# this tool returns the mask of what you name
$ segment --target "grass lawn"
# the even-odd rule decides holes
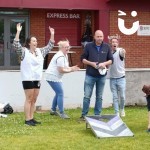
[[[94,134],[91,129],[86,129],[86,125],[85,122],[77,122],[81,114],[81,108],[75,109],[67,109],[66,112],[72,119],[66,120],[61,119],[57,116],[53,116],[49,115],[49,112],[37,112],[35,117],[37,120],[42,122],[42,124],[35,127],[31,127],[24,124],[24,113],[14,113],[10,115],[6,118],[0,118],[0,150],[145,150],[149,149],[150,145],[150,133],[146,132],[148,122],[148,118],[147,111],[146,107],[126,107],[126,117],[122,118],[122,119],[133,133],[134,133],[134,137],[126,137],[104,138],[97,138]],[[102,114],[113,114],[113,108],[104,108]],[[90,109],[89,115],[93,115],[93,109]]]

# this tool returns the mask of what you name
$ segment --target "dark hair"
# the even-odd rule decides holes
[[[34,36],[30,36],[26,38],[25,45],[24,46],[29,49],[30,47],[29,43],[31,42],[31,38],[33,37],[37,38]]]

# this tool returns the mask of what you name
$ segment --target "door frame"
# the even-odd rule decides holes
[[[18,20],[23,19],[25,20],[25,39],[29,34],[29,16],[12,15],[10,15],[4,16],[6,15],[2,16],[0,16],[0,19],[4,19],[4,66],[0,66],[0,70],[18,70],[20,67],[19,63],[17,66],[11,66],[10,61],[10,53],[11,49],[10,36],[11,31],[10,30],[10,24],[12,19]]]

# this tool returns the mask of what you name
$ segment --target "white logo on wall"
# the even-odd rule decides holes
[[[120,18],[118,18],[118,25],[119,29],[123,34],[128,35],[132,35],[133,34],[138,30],[139,26],[139,21],[134,22],[131,28],[129,29],[128,30],[125,26],[125,20]],[[120,10],[118,10],[118,16],[123,16],[124,15],[125,17],[126,13]],[[137,16],[137,12],[136,11],[132,11],[131,14],[132,17],[136,17]]]

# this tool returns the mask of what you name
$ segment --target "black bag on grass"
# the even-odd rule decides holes
[[[13,109],[11,105],[10,107],[10,104],[6,104],[8,105],[5,105],[3,109],[4,109],[4,111],[0,113],[5,114],[12,114],[13,113]]]

